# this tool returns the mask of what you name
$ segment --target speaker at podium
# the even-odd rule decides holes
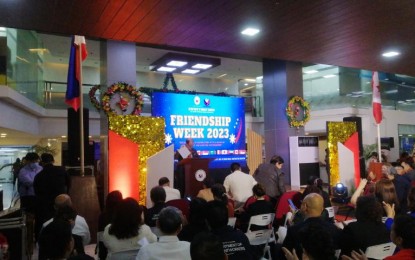
[[[188,196],[195,197],[198,193],[203,187],[203,182],[208,175],[209,163],[215,159],[211,158],[187,158],[182,160],[178,164],[178,174],[183,174],[183,178],[182,185],[179,184],[177,187],[181,192],[183,196]],[[183,185],[185,187],[179,187]],[[181,182],[180,180],[177,181]]]

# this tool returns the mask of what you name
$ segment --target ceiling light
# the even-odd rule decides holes
[[[176,70],[176,68],[166,67],[163,66],[159,68],[158,67],[157,71],[167,72],[171,72],[175,70]]]
[[[384,92],[387,94],[391,94],[398,93],[398,90],[394,89],[396,90],[390,90]]]
[[[192,67],[192,68],[197,69],[207,69],[213,66],[210,64],[201,64],[199,63],[193,66]]]
[[[4,27],[0,27],[0,31],[6,31],[6,28]]]
[[[199,70],[185,69],[187,70],[183,70],[182,73],[191,74],[195,74],[200,72],[200,70]]]
[[[400,55],[400,53],[395,51],[391,51],[389,52],[384,52],[382,55],[382,56],[387,57],[392,57]]]
[[[179,61],[173,60],[166,64],[167,66],[180,67],[181,67],[187,64],[187,62],[183,61]]]
[[[66,136],[64,135],[62,135],[61,138],[66,138]]]
[[[308,71],[304,71],[304,73],[309,74],[313,74],[319,72],[316,70],[310,70]]]
[[[226,76],[228,74],[225,74],[227,73],[223,74],[217,77],[218,78],[220,78]]]
[[[4,135],[4,136],[8,134],[6,133],[1,133],[0,135]]]
[[[322,76],[325,78],[330,78],[335,77],[337,76],[333,74],[329,74],[329,75]]]
[[[247,78],[243,80],[246,80],[244,81],[251,82],[256,82],[256,79]]]
[[[243,85],[247,86],[250,84],[246,83]]]
[[[5,138],[7,136],[2,136],[4,135],[0,136],[0,138]]]
[[[242,32],[241,30],[241,34],[251,36],[253,36],[259,33],[260,31],[259,29],[255,28],[248,28],[244,29]]]

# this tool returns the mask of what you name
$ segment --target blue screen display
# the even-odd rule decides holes
[[[190,95],[192,94],[183,94],[154,92],[152,96],[152,116],[165,118],[166,125],[165,134],[165,143],[166,147],[173,144],[175,150],[179,149],[185,142],[187,138],[193,138],[194,142],[194,147],[202,158],[216,158],[210,164],[210,168],[228,168],[232,162],[238,162],[244,165],[246,160],[245,129],[244,99],[237,97],[225,97],[202,94]]]

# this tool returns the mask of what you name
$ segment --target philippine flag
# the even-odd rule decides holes
[[[373,115],[376,122],[376,124],[380,124],[382,120],[382,111],[381,102],[380,87],[379,83],[378,72],[373,72],[372,75],[372,82],[373,96],[372,101],[373,111]]]
[[[72,39],[70,54],[69,63],[66,94],[65,99],[65,103],[69,104],[76,112],[80,106],[80,94],[81,72],[82,67],[81,62],[85,60],[87,56],[86,42],[84,36],[78,36],[74,35]]]

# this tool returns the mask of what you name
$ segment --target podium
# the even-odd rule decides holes
[[[208,173],[208,166],[210,162],[215,159],[209,158],[187,158],[180,161],[178,165],[184,167],[184,196],[190,196],[195,197],[198,193],[203,187],[203,180],[207,177]]]

